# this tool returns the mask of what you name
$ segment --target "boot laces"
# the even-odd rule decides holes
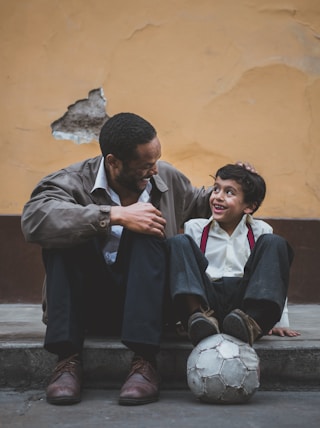
[[[147,379],[149,379],[151,374],[155,374],[155,368],[152,363],[139,356],[135,356],[133,359],[131,369],[129,376],[129,378],[132,374],[137,373],[139,373],[145,377]]]
[[[81,363],[77,360],[78,354],[75,354],[71,356],[70,357],[59,362],[54,370],[54,375],[56,376],[62,374],[66,372],[72,373],[76,367]]]

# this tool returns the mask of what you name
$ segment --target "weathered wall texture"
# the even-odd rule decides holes
[[[33,187],[42,176],[65,165],[99,153],[98,143],[77,144],[70,140],[57,140],[52,136],[50,125],[64,115],[70,105],[87,97],[92,89],[102,88],[106,101],[106,114],[112,115],[121,111],[133,111],[149,119],[157,128],[163,147],[163,157],[184,171],[196,185],[212,183],[211,175],[223,164],[240,159],[252,162],[267,180],[269,195],[258,214],[269,217],[310,218],[320,217],[320,0],[116,0],[0,0],[1,109],[0,146],[0,214],[19,214]]]

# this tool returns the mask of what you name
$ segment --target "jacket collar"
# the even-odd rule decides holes
[[[163,192],[161,193],[168,191],[168,187],[167,185],[159,175],[160,174],[157,174],[152,177],[152,181],[160,192]]]
[[[151,194],[150,195],[151,199],[151,203],[157,208],[159,208],[162,195],[166,192],[168,191],[168,187],[159,174],[157,174],[153,176],[151,180],[152,186]]]

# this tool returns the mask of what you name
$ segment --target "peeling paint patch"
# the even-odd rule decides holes
[[[89,143],[94,140],[98,141],[100,130],[105,121],[109,118],[105,111],[106,101],[102,88],[90,90],[88,98],[79,100],[69,106],[66,113],[60,118],[55,121],[51,124],[52,135],[57,139],[71,140],[78,144]]]

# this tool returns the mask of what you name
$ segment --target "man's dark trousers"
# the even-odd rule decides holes
[[[124,230],[121,239],[116,262],[110,266],[106,264],[101,249],[103,244],[96,239],[74,247],[43,250],[43,258],[46,271],[46,287],[48,320],[44,346],[48,351],[58,354],[69,348],[71,352],[81,352],[86,331],[102,333],[108,335],[121,335],[121,340],[132,350],[139,353],[140,348],[149,348],[156,352],[159,348],[163,325],[163,306],[166,293],[167,275],[167,256],[165,240]]]

